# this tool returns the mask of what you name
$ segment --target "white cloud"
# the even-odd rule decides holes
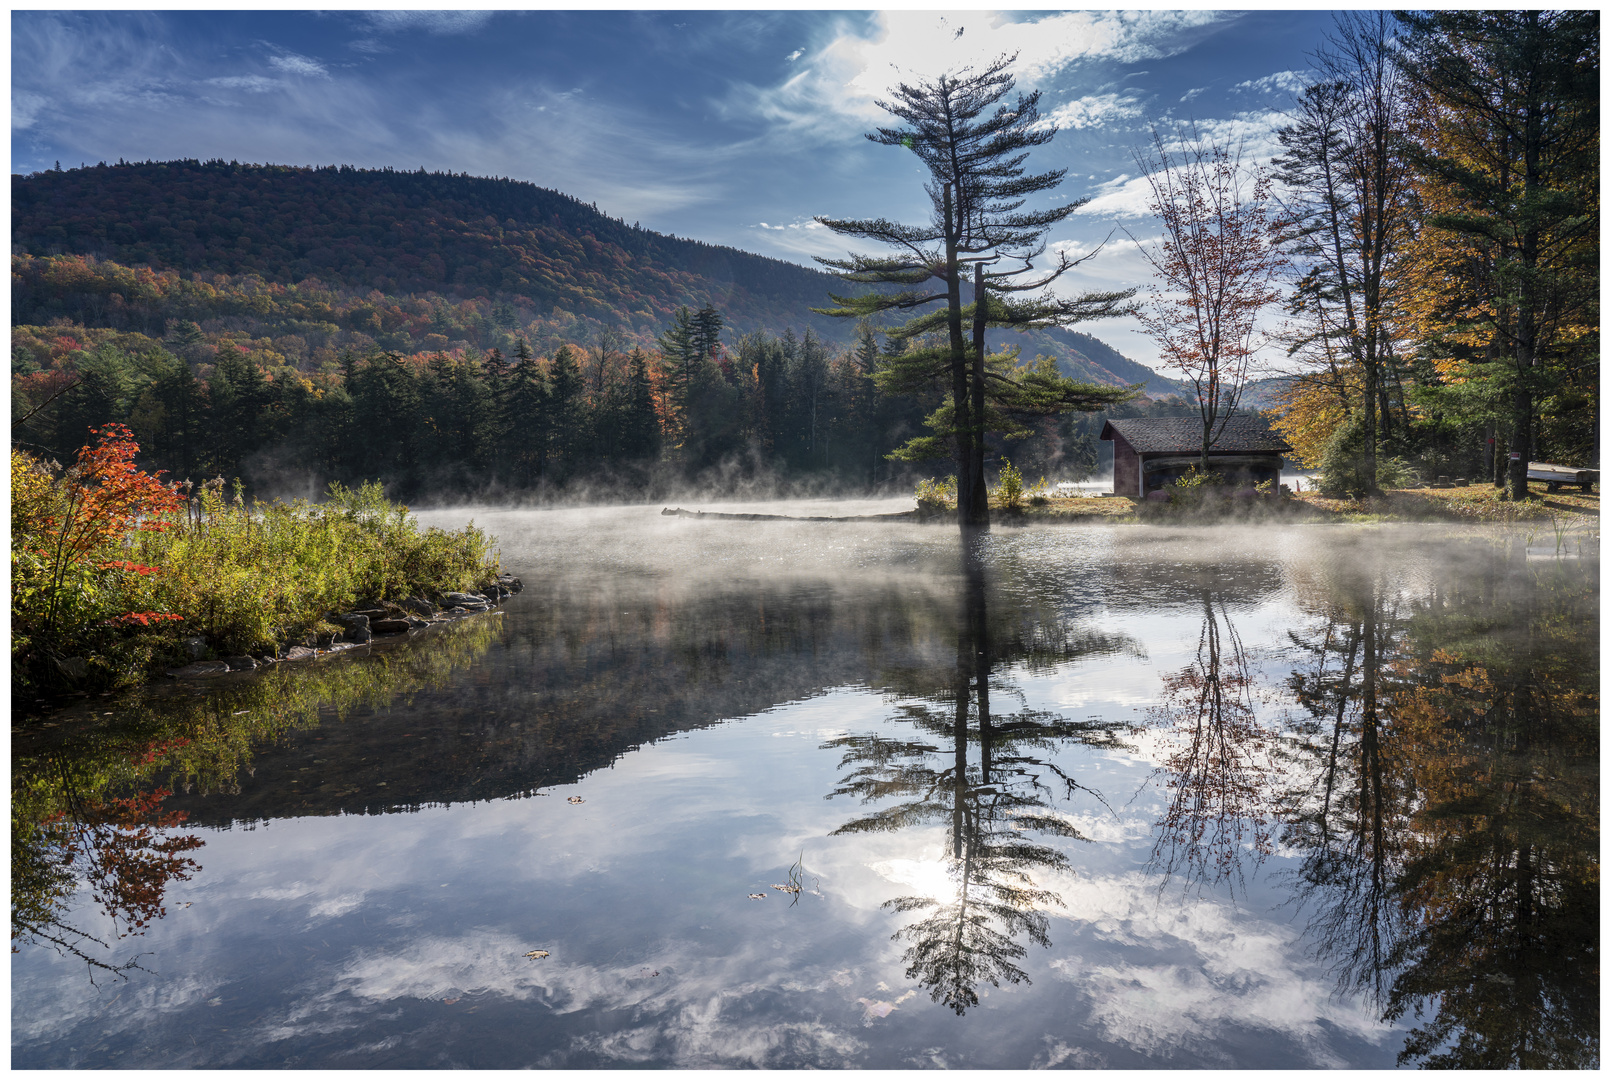
[[[1115,93],[1106,93],[1086,96],[1057,107],[1045,119],[1046,123],[1054,124],[1061,129],[1084,129],[1104,126],[1112,122],[1136,118],[1142,114],[1140,102],[1132,97],[1125,97]]]
[[[1209,87],[1197,87],[1189,90],[1179,99],[1182,103],[1190,101],[1206,91]]]
[[[1299,94],[1306,88],[1310,80],[1309,74],[1302,72],[1289,70],[1271,74],[1257,79],[1249,80],[1233,85],[1232,90],[1238,92],[1274,93]]]
[[[791,62],[799,59],[804,53],[802,49],[797,49],[787,55],[786,59]]]
[[[329,78],[329,73],[323,64],[310,58],[294,54],[287,54],[271,57],[268,62],[271,67],[289,74],[308,77]]]
[[[1132,176],[1122,173],[1116,177],[1098,185],[1091,201],[1076,211],[1077,215],[1106,218],[1132,218],[1150,216],[1151,212],[1148,206],[1151,195],[1151,189],[1145,176]]]
[[[808,52],[806,67],[774,87],[737,86],[723,107],[735,113],[749,113],[782,125],[794,133],[812,130],[838,135],[840,128],[888,121],[888,115],[875,104],[902,81],[921,80],[969,66],[980,67],[1001,54],[1017,53],[1012,70],[1025,90],[1045,84],[1076,63],[1090,61],[1131,62],[1169,57],[1187,49],[1203,29],[1231,16],[1210,11],[1063,12],[1015,20],[1003,12],[950,12],[886,11],[858,21],[846,16],[835,20],[828,42]]]

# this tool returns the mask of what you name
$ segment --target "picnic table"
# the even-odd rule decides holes
[[[1585,493],[1591,492],[1594,484],[1598,481],[1598,471],[1548,463],[1528,462],[1527,479],[1531,481],[1541,481],[1546,483],[1548,492],[1555,493],[1564,485],[1576,485]]]

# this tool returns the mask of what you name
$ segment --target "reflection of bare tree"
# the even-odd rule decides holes
[[[1319,801],[1309,789],[1290,798],[1288,842],[1305,853],[1296,877],[1295,901],[1313,912],[1308,932],[1318,951],[1333,962],[1335,974],[1344,985],[1369,991],[1378,1000],[1385,1000],[1388,959],[1401,927],[1401,912],[1394,897],[1394,880],[1404,858],[1404,816],[1414,796],[1393,767],[1395,730],[1385,725],[1381,707],[1384,657],[1390,650],[1399,622],[1379,579],[1353,578],[1344,581],[1337,605],[1329,611],[1324,633],[1310,640],[1294,633],[1293,643],[1314,657],[1314,671],[1296,671],[1290,683],[1309,718],[1295,733],[1310,760],[1295,771],[1307,783],[1319,772]]]
[[[1206,587],[1201,590],[1203,621],[1196,658],[1187,668],[1164,679],[1164,692],[1151,717],[1175,745],[1159,770],[1166,776],[1168,799],[1153,852],[1152,863],[1163,871],[1165,882],[1178,877],[1186,884],[1204,887],[1228,882],[1233,888],[1243,882],[1242,861],[1248,849],[1260,861],[1273,849],[1268,796],[1272,734],[1259,722],[1255,707],[1255,681],[1247,653],[1224,607]]]
[[[1028,834],[1078,839],[1080,833],[1051,809],[1050,799],[1086,790],[1045,756],[1067,741],[1113,746],[1116,737],[1113,725],[1073,722],[1055,714],[1022,710],[1004,717],[992,716],[991,672],[1000,663],[1032,654],[1043,664],[1056,648],[1067,658],[1124,647],[1119,640],[1034,630],[1006,635],[1013,645],[995,653],[982,565],[971,549],[965,557],[965,587],[956,663],[945,690],[900,707],[901,716],[926,738],[890,739],[874,735],[846,736],[831,743],[844,751],[842,766],[851,769],[833,794],[858,796],[864,803],[896,800],[839,828],[836,833],[886,831],[924,824],[949,824],[947,863],[949,896],[898,896],[884,905],[900,912],[925,912],[925,916],[894,935],[911,943],[906,955],[907,974],[929,989],[932,998],[961,1015],[978,1002],[978,984],[1025,983],[1023,937],[1044,947],[1049,944],[1046,906],[1060,903],[1055,894],[1035,884],[1035,874],[1068,869],[1068,858],[1056,848],[1030,839]]]

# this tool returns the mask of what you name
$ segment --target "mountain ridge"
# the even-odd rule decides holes
[[[854,326],[809,310],[848,286],[832,274],[739,249],[660,233],[611,217],[573,196],[514,179],[346,166],[294,166],[183,159],[169,162],[120,163],[13,176],[13,255],[83,255],[157,270],[255,276],[286,285],[312,280],[344,289],[403,296],[429,294],[514,302],[536,345],[589,336],[613,325],[646,344],[669,324],[679,306],[716,305],[733,333],[809,328],[827,343],[848,344]],[[991,347],[1019,343],[1026,357],[1051,354],[1072,377],[1110,384],[1144,383],[1152,392],[1170,392],[1174,384],[1087,334],[1052,327],[1023,334],[992,332]]]

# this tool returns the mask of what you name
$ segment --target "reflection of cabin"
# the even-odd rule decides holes
[[[1201,459],[1202,423],[1197,417],[1179,418],[1132,418],[1107,420],[1098,438],[1114,442],[1114,494],[1138,497],[1171,485]],[[1253,416],[1234,416],[1225,421],[1224,428],[1208,451],[1210,470],[1221,474],[1230,486],[1240,488],[1270,480],[1279,483],[1283,455],[1292,448],[1261,419]]]

